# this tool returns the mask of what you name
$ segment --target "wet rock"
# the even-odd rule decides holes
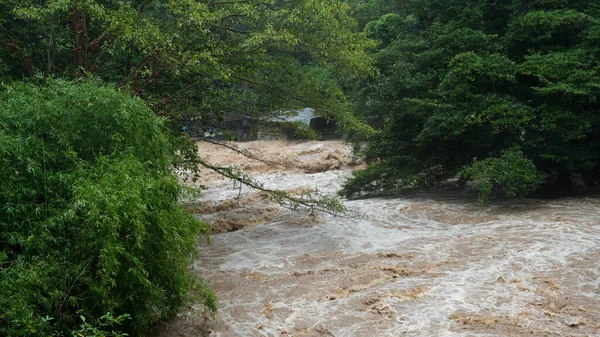
[[[584,320],[580,317],[568,317],[570,318],[566,319],[564,323],[569,327],[575,328],[581,326],[585,324]]]

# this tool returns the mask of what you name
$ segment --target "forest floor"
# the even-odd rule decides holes
[[[456,194],[422,194],[405,197],[345,201],[345,205],[359,216],[335,216],[282,209],[264,194],[245,187],[240,189],[213,172],[206,171],[201,181],[208,188],[201,198],[190,203],[189,208],[213,226],[212,243],[199,242],[202,254],[193,267],[196,273],[206,278],[219,299],[219,311],[214,318],[208,317],[198,308],[192,308],[175,319],[157,327],[152,337],[191,336],[576,336],[600,336],[600,198],[590,197],[541,200],[495,201],[483,206]],[[325,193],[335,193],[357,165],[348,146],[338,141],[307,142],[258,141],[236,144],[270,163],[253,160],[216,145],[199,143],[201,150],[213,164],[236,165],[270,188],[299,192],[316,188]]]

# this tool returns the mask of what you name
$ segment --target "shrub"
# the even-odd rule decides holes
[[[480,161],[474,160],[472,164],[464,168],[460,173],[463,178],[470,180],[473,188],[479,192],[479,202],[486,201],[493,194],[494,190],[501,190],[506,195],[510,197],[525,195],[535,190],[543,183],[544,179],[543,175],[538,171],[532,161],[524,157],[523,153],[517,148],[512,148],[502,153],[498,158],[487,158]]]
[[[21,336],[70,335],[69,331],[81,331],[81,317],[87,317],[86,327],[103,326],[101,318],[112,312],[117,318],[129,313],[131,320],[120,320],[124,332],[139,334],[157,319],[169,317],[183,304],[192,288],[208,308],[215,310],[215,299],[200,280],[194,278],[187,268],[196,251],[195,244],[198,233],[207,236],[207,226],[185,212],[177,200],[183,190],[174,173],[174,164],[181,161],[180,153],[192,153],[178,148],[160,120],[141,101],[92,79],[78,83],[49,78],[43,86],[21,83],[9,84],[0,93],[0,335]]]

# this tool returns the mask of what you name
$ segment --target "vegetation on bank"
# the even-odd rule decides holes
[[[369,165],[367,169],[355,173],[342,192],[349,197],[371,192],[434,185],[447,179],[457,177],[479,191],[482,200],[494,193],[524,196],[550,184],[568,192],[572,177],[582,177],[589,187],[600,181],[600,75],[600,5],[593,1],[554,1],[491,0],[463,1],[414,0],[393,3],[375,0],[355,3],[356,12],[368,35],[380,41],[380,46],[371,50],[381,75],[356,83],[353,98],[359,115],[378,131],[362,152]]]
[[[148,109],[143,102],[111,86],[92,81],[73,82],[46,78],[44,85],[15,83],[7,85],[0,93],[0,247],[0,336],[67,336],[83,323],[93,326],[110,318],[128,314],[130,319],[120,320],[123,331],[138,334],[158,319],[170,317],[194,294],[210,309],[216,309],[215,298],[199,279],[195,279],[187,269],[195,255],[197,235],[207,236],[208,227],[186,211],[177,201],[183,189],[173,171],[182,160],[161,118]]]

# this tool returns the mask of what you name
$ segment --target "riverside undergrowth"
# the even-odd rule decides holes
[[[0,90],[0,336],[114,336],[124,333],[139,335],[153,322],[170,317],[191,298],[201,302],[210,310],[216,310],[216,299],[201,280],[190,273],[188,266],[197,253],[196,242],[198,235],[208,236],[207,226],[184,210],[178,201],[183,189],[174,172],[187,154],[194,153],[185,149],[186,142],[177,141],[164,127],[164,121],[147,108],[143,101],[93,79],[75,82],[49,78],[35,84],[14,82]]]

